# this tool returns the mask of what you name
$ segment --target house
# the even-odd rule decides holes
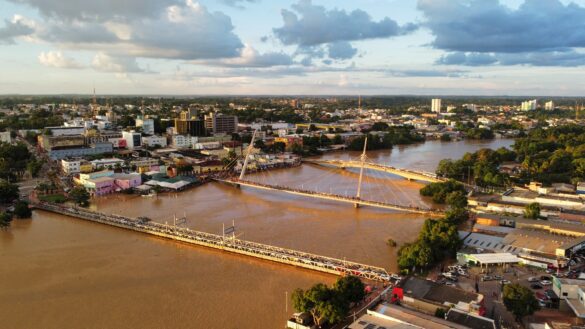
[[[446,320],[467,327],[475,329],[496,329],[495,321],[491,319],[474,314],[470,313],[464,312],[455,308],[451,308],[446,315]]]
[[[432,281],[420,279],[413,277],[408,277],[392,290],[393,301],[398,301],[402,304],[428,314],[434,314],[439,307],[447,311],[453,307],[467,313],[473,313],[481,316],[485,315],[484,299],[483,295],[440,284]]]

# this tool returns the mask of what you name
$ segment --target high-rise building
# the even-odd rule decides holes
[[[122,133],[122,137],[126,142],[126,147],[131,150],[136,149],[138,149],[142,147],[142,138],[141,133],[133,131],[123,131]]]
[[[237,132],[238,120],[237,116],[225,115],[217,115],[214,113],[205,116],[205,128],[207,132],[211,132],[214,134],[222,133],[229,134]]]
[[[545,110],[554,110],[555,106],[553,101],[549,101],[545,103]]]
[[[181,112],[180,115],[181,120],[189,120],[196,119],[200,118],[198,116],[197,109],[193,108],[189,108],[188,110],[184,111]]]
[[[145,119],[141,116],[140,116],[136,119],[135,126],[138,127],[142,127],[143,134],[152,135],[155,133],[154,126],[154,121],[151,119]]]
[[[175,119],[175,133],[180,135],[201,136],[206,136],[206,131],[205,124],[203,120],[193,119]]]
[[[524,111],[529,111],[536,110],[537,106],[537,100],[530,100],[521,103],[521,110]]]
[[[441,99],[432,99],[432,104],[431,108],[432,112],[440,113],[441,109]]]

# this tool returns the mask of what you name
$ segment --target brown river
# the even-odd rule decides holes
[[[282,328],[292,309],[286,295],[297,287],[306,288],[317,282],[333,283],[333,276],[195,246],[191,246],[62,216],[36,211],[31,220],[15,220],[10,230],[0,234],[0,328]],[[172,223],[174,214],[188,217],[185,225],[193,229],[221,234],[223,224],[230,226],[234,220],[239,238],[385,267],[390,271],[395,271],[395,249],[386,245],[390,237],[400,244],[414,240],[423,221],[423,216],[369,208],[353,209],[352,205],[245,188],[239,189],[215,182],[180,193],[162,195],[157,198],[116,195],[94,199],[93,209],[131,216],[147,216],[157,221]],[[434,141],[383,151],[368,152],[369,161],[432,172],[442,158],[458,158],[465,153],[485,147],[510,146],[513,141],[499,139],[487,142],[462,141],[445,143]],[[248,179],[271,184],[278,184],[355,196],[359,171],[325,168],[310,164],[301,167],[251,174]],[[418,190],[423,184],[367,171],[363,181],[362,198],[425,207],[436,206],[419,196]],[[351,158],[359,156],[359,152],[326,153],[323,158]]]

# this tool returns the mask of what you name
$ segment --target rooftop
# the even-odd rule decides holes
[[[475,329],[495,329],[496,327],[494,321],[490,319],[483,317],[463,312],[456,309],[452,308],[447,314],[446,320]]]
[[[405,296],[409,296],[413,298],[435,302],[441,304],[447,303],[454,304],[461,302],[469,303],[478,301],[482,299],[481,295],[474,293],[465,291],[457,288],[439,284],[429,280],[424,280],[412,277],[409,277],[400,283],[400,285],[404,291]]]

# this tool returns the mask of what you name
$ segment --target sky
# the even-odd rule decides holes
[[[583,96],[585,87],[585,0],[199,0],[0,0],[0,94],[91,94],[94,86],[98,94],[207,95],[496,95],[527,96]]]

